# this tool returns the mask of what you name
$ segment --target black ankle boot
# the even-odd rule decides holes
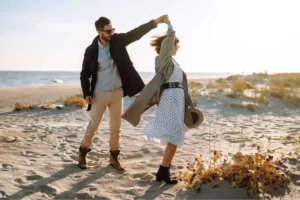
[[[179,182],[176,180],[171,180],[170,175],[169,167],[165,167],[161,165],[160,166],[160,167],[156,175],[156,181],[160,181],[158,182],[164,181],[168,184],[176,184]]]

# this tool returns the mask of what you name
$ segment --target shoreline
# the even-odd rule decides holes
[[[81,84],[80,81],[77,83],[60,83],[42,84],[27,85],[13,86],[0,86],[0,91],[3,90],[13,89],[20,88],[29,88],[46,87],[51,86],[49,87],[62,86],[72,86],[79,85],[77,86],[81,87],[80,84]],[[217,78],[192,78],[188,79],[188,82],[198,82],[204,84],[206,84],[210,81],[208,80],[215,80],[219,78],[223,78],[224,77],[219,77]],[[144,83],[146,84],[152,79],[143,79]]]
[[[37,102],[35,101],[40,101],[44,103],[55,100],[61,97],[69,96],[75,94],[81,93],[82,91],[80,83],[76,84],[63,84],[58,84],[39,85],[21,86],[17,86],[0,88],[0,109],[8,108],[13,106],[13,104],[18,102],[26,104],[31,104]],[[198,82],[204,84],[208,83],[209,79],[192,79],[188,81]],[[149,82],[145,79],[144,82],[146,84]]]
[[[73,86],[77,85],[80,86],[80,83],[52,83],[50,84],[45,84],[35,85],[31,85],[15,86],[8,86],[0,87],[0,91],[3,90],[15,89],[22,88],[33,88],[42,87],[46,87],[51,86],[49,87],[62,86]]]
[[[79,84],[57,84],[53,85],[31,86],[12,87],[4,88],[0,88],[0,109],[9,108],[13,106],[13,104],[18,102],[26,104],[31,104],[36,102],[37,101],[44,103],[58,99],[58,98],[67,96],[82,92],[81,91],[81,88]]]

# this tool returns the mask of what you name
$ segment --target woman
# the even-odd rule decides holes
[[[151,42],[151,46],[153,46],[158,54],[155,60],[156,75],[145,87],[138,98],[136,100],[123,115],[122,117],[131,123],[135,126],[139,123],[141,114],[147,109],[148,109],[147,104],[151,106],[155,102],[159,102],[154,120],[151,121],[145,128],[142,135],[149,141],[167,145],[164,154],[162,162],[156,175],[156,181],[164,181],[168,184],[176,184],[178,180],[172,180],[170,177],[170,166],[178,145],[183,145],[184,141],[184,123],[187,111],[187,107],[193,107],[193,105],[188,90],[186,75],[182,70],[179,65],[171,56],[175,56],[179,48],[179,41],[168,18],[165,18],[164,22],[168,25],[167,35],[157,37]]]

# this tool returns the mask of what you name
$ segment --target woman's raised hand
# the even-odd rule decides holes
[[[168,16],[167,15],[164,19],[164,23],[166,23],[168,25],[172,24],[171,23]]]

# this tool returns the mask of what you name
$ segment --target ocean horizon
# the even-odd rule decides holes
[[[73,84],[80,83],[80,71],[0,71],[0,88],[8,87],[27,86],[38,85],[61,84]],[[234,73],[222,72],[186,72],[188,79],[211,79],[223,77],[226,77]],[[156,72],[138,72],[143,80],[147,81],[151,80],[154,76]]]

